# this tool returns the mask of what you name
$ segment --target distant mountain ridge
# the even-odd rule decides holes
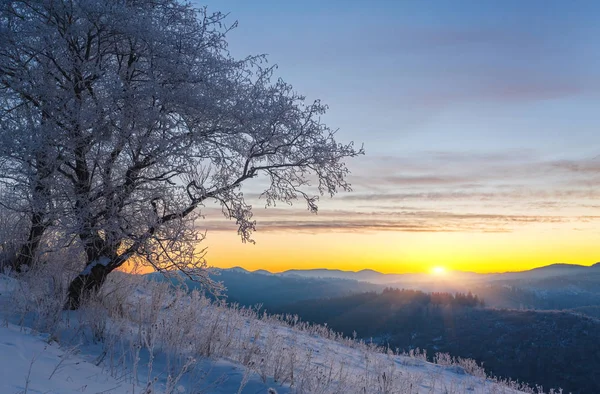
[[[579,265],[575,264],[557,263],[546,266],[538,267],[529,270],[490,274],[507,279],[513,279],[534,278],[538,279],[564,275],[571,275],[580,274],[584,272],[600,272],[600,263],[596,263],[590,266]]]
[[[267,308],[313,298],[339,297],[359,292],[381,291],[383,287],[373,283],[365,281],[360,282],[355,280],[336,278],[305,277],[290,275],[273,274],[265,270],[259,270],[252,272],[240,267],[233,267],[228,269],[214,269],[213,279],[223,283],[226,288],[227,301],[231,303],[237,303],[244,306],[254,306],[260,304]],[[187,285],[188,289],[198,289],[202,287],[200,283],[192,281],[181,275],[181,279]],[[161,273],[149,273],[148,277],[158,281],[166,280]],[[179,279],[173,278],[173,283],[179,283]]]
[[[355,279],[359,278],[372,279],[387,277],[413,277],[425,275],[430,276],[430,274],[424,273],[384,273],[371,269],[364,269],[357,271],[324,268],[308,269],[292,269],[280,272],[271,272],[265,269],[261,269],[254,271],[250,271],[240,267],[225,268],[221,270],[240,270],[251,273],[263,273],[267,274],[288,276],[293,275],[307,277],[336,278]],[[453,270],[447,272],[453,274],[477,276],[512,275],[524,275],[542,272],[550,274],[556,274],[580,272],[584,270],[600,270],[600,261],[589,266],[576,264],[560,263],[556,263],[521,271],[512,271],[488,273],[479,273],[468,271]]]
[[[341,279],[368,282],[379,284],[389,284],[419,282],[439,282],[444,280],[457,279],[472,281],[487,281],[527,279],[540,279],[566,275],[574,275],[586,272],[600,272],[600,263],[596,263],[590,266],[561,263],[557,263],[522,271],[512,271],[497,273],[478,273],[466,271],[449,271],[444,275],[433,275],[426,273],[407,273],[403,274],[393,273],[384,273],[371,269],[365,269],[357,271],[321,268],[315,269],[292,269],[277,273],[262,269],[250,271],[240,267],[235,267],[217,270],[224,272],[228,271],[252,274],[258,274],[289,277],[332,279]]]
[[[337,297],[369,291],[380,292],[386,287],[419,290],[426,292],[466,293],[471,292],[484,300],[486,306],[496,308],[551,310],[565,310],[583,307],[600,306],[600,263],[589,266],[566,264],[555,264],[519,272],[484,274],[454,271],[443,275],[419,274],[386,274],[372,270],[351,271],[320,269],[304,270],[290,270],[279,273],[272,273],[266,270],[249,271],[240,267],[225,269],[215,269],[214,279],[223,283],[226,288],[227,301],[249,306],[261,304],[268,308],[304,300],[320,298]],[[577,311],[597,317],[595,308],[585,308]],[[189,288],[197,288],[199,284],[187,281]],[[163,275],[154,273],[149,276],[159,278]]]
[[[558,310],[600,305],[600,262],[590,266],[558,263],[523,271],[515,272],[480,274],[471,272],[450,271],[442,275],[433,275],[425,273],[395,274],[385,274],[374,270],[348,271],[333,269],[295,269],[273,274],[267,270],[248,271],[239,267],[228,269],[218,269],[222,273],[214,279],[222,280],[228,289],[229,299],[245,304],[258,303],[277,305],[313,298],[335,297],[340,295],[365,291],[381,291],[386,287],[420,290],[427,292],[471,292],[480,296],[488,307],[522,309]],[[581,309],[585,312],[594,309]]]
[[[380,281],[384,278],[398,275],[396,274],[385,274],[374,270],[368,269],[357,271],[350,271],[335,269],[311,269],[307,270],[291,269],[278,274],[284,276],[289,276],[312,277],[329,278],[346,279],[362,281]]]

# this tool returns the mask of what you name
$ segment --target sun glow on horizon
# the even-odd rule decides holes
[[[441,266],[435,266],[431,268],[430,272],[432,275],[441,276],[446,274],[447,273],[447,269],[445,267]]]
[[[433,266],[441,266],[446,269],[446,274],[432,277],[443,278],[451,277],[453,271],[464,271],[482,273],[521,271],[560,262],[573,264],[590,265],[598,261],[597,231],[571,232],[564,229],[549,231],[539,231],[538,225],[533,228],[520,229],[510,233],[479,234],[475,233],[415,233],[379,232],[351,233],[319,232],[318,235],[302,232],[291,234],[287,232],[256,232],[256,244],[241,243],[235,231],[209,231],[203,246],[208,246],[207,258],[209,265],[220,268],[239,266],[249,270],[265,269],[272,272],[279,272],[291,269],[336,269],[358,271],[368,268],[384,273],[419,273],[432,274]],[[544,249],[538,246],[544,242]]]

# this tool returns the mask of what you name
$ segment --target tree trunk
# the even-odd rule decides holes
[[[33,168],[37,171],[34,179],[35,185],[32,191],[32,208],[31,225],[27,240],[21,247],[14,261],[13,267],[17,272],[21,272],[24,266],[32,266],[42,237],[49,225],[47,221],[47,213],[48,203],[50,199],[50,193],[46,182],[51,175],[52,171],[48,162],[46,151],[42,149],[35,153],[35,164]],[[45,117],[44,116],[41,123],[44,123]]]
[[[68,289],[67,300],[65,307],[67,309],[75,310],[79,308],[84,299],[98,292],[105,281],[109,273],[124,264],[130,256],[129,254],[117,254],[118,245],[109,244],[96,235],[82,237],[85,241],[85,248],[87,259],[87,264],[84,270],[75,278],[71,282]]]
[[[109,273],[116,268],[112,263],[114,262],[107,257],[102,256],[87,265],[83,272],[73,279],[69,285],[65,309],[76,310],[81,306],[81,301],[99,291]]]
[[[23,266],[31,266],[34,261],[34,258],[41,240],[41,238],[47,227],[43,220],[43,214],[37,213],[32,216],[31,226],[27,240],[21,247],[12,266],[18,272],[22,272]]]

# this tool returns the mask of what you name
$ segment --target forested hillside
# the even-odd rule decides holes
[[[430,294],[409,290],[387,290],[382,293],[365,293],[345,297],[299,302],[280,308],[291,313],[297,313],[304,320],[324,324],[347,335],[355,333],[360,337],[401,349],[423,348],[432,356],[437,352],[447,352],[455,356],[473,358],[482,362],[491,373],[549,387],[559,387],[574,393],[600,393],[600,375],[595,373],[600,367],[600,320],[567,312],[481,308],[479,298],[471,295]]]

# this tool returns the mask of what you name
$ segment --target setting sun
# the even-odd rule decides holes
[[[447,271],[445,267],[440,266],[436,266],[432,268],[430,272],[434,275],[442,275],[446,274]]]

